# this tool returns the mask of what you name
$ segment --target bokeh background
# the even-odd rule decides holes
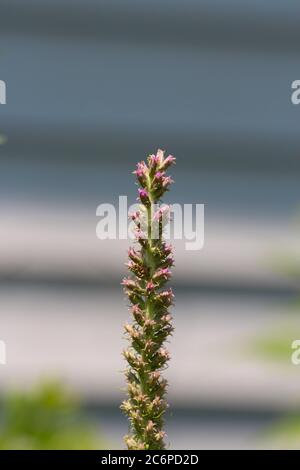
[[[299,78],[300,4],[291,0],[134,1],[130,0],[0,0],[0,78],[7,83],[7,104],[0,107],[0,132],[7,141],[0,148],[0,338],[7,343],[7,366],[1,366],[0,447],[73,447],[94,445],[85,441],[78,431],[63,388],[68,387],[81,400],[81,417],[102,434],[96,445],[120,448],[128,424],[117,408],[123,396],[122,324],[130,317],[119,283],[124,273],[127,241],[100,241],[96,237],[96,207],[103,202],[116,203],[120,194],[135,202],[136,190],[131,172],[136,162],[160,146],[179,159],[173,174],[176,183],[168,197],[169,202],[205,204],[205,248],[198,252],[185,252],[183,242],[176,242],[176,268],[173,282],[177,300],[174,312],[176,331],[170,345],[172,360],[167,373],[170,383],[167,428],[171,449],[300,447],[300,366],[291,365],[291,341],[300,338],[299,302],[300,257],[299,242],[300,166],[299,141],[300,107],[291,105],[291,82]]]

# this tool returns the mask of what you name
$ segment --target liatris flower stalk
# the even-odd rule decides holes
[[[130,216],[135,224],[135,238],[139,248],[130,248],[128,266],[131,276],[123,280],[124,290],[130,300],[133,323],[125,325],[125,331],[130,343],[129,348],[124,352],[124,356],[128,363],[126,374],[128,386],[128,399],[124,401],[121,407],[130,420],[130,434],[124,437],[128,450],[156,450],[165,448],[163,426],[164,422],[163,418],[168,405],[165,399],[167,383],[166,379],[162,377],[161,371],[166,368],[169,357],[168,351],[162,345],[173,330],[169,310],[174,298],[171,288],[166,289],[165,285],[171,275],[170,269],[173,264],[172,247],[163,240],[163,228],[168,216],[169,211],[167,206],[159,207],[159,201],[172,182],[170,176],[166,176],[166,171],[169,166],[175,163],[175,158],[170,155],[165,158],[163,150],[158,150],[157,154],[148,156],[147,164],[143,161],[137,164],[137,168],[134,173],[140,186],[138,190],[140,203],[139,210]]]

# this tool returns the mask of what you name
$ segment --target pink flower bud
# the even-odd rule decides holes
[[[148,291],[149,293],[154,291],[155,287],[154,283],[151,281],[149,281],[146,286],[147,293]]]
[[[133,305],[131,308],[132,312],[135,313],[142,313],[142,311],[138,305]]]
[[[146,180],[147,171],[147,167],[144,161],[137,163],[137,169],[133,172],[136,176],[140,184],[144,184]]]
[[[152,154],[153,155],[149,155],[148,159],[149,165],[151,169],[155,169],[160,163],[160,157],[156,155]]]
[[[129,215],[129,219],[130,218],[134,221],[138,220],[140,216],[140,212],[138,211],[136,211],[132,213],[129,213],[128,217]]]
[[[153,279],[158,280],[162,279],[167,280],[171,277],[171,272],[169,268],[161,268],[154,274]]]
[[[164,176],[164,172],[161,172],[159,171],[155,173],[154,177],[154,181],[158,182],[162,182]]]
[[[165,220],[169,218],[170,212],[170,206],[166,205],[160,207],[155,213],[153,217],[154,220],[159,221],[161,220],[159,219],[165,219]]]
[[[131,260],[127,262],[126,261],[125,266],[130,270],[134,269],[134,268],[136,264],[134,261]]]
[[[171,244],[166,244],[166,242],[163,246],[164,253],[167,255],[171,254],[173,250],[173,248]]]
[[[146,426],[146,432],[151,432],[155,429],[154,424],[152,420],[148,421],[148,422]]]
[[[142,263],[142,259],[141,258],[134,248],[129,248],[128,253],[129,258],[134,262],[140,264]]]
[[[125,277],[121,283],[121,285],[130,290],[132,290],[136,288],[137,286],[136,282],[133,280],[126,278]]]
[[[157,300],[165,306],[167,307],[171,305],[174,297],[174,295],[171,288],[167,289],[169,290],[162,291],[159,295],[158,293]]]
[[[162,161],[160,166],[160,170],[165,170],[170,166],[176,162],[176,158],[174,156],[170,155],[167,158]]]
[[[162,180],[162,184],[163,188],[168,188],[169,185],[174,182],[170,176],[166,176],[168,177],[163,177]]]
[[[146,244],[147,237],[145,233],[139,229],[134,232],[134,236],[135,235],[137,241],[143,246],[147,245]]]

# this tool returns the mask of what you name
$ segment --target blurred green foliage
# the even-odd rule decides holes
[[[254,340],[252,346],[252,350],[262,358],[283,363],[290,366],[292,350],[291,346],[294,340],[300,338],[300,321],[299,317],[300,309],[300,289],[298,294],[292,303],[288,305],[288,310],[289,314],[284,324],[278,325],[274,330],[263,336]],[[265,446],[278,449],[300,449],[300,414],[298,409],[293,414],[289,414],[279,419],[268,429],[263,438]],[[295,280],[299,286],[300,274],[300,253],[290,253],[286,252],[281,255],[274,257],[272,264],[274,269],[282,274]],[[300,216],[300,210],[296,215],[294,220],[299,228]],[[299,391],[299,405],[300,403],[300,389]]]
[[[295,254],[294,256],[286,254],[287,255],[277,256],[276,258],[273,262],[273,264],[277,271],[281,272],[282,273],[291,278],[293,278],[297,280],[300,280],[300,256],[299,254]]]
[[[15,449],[20,450],[24,449],[43,450],[47,449],[58,450],[104,449],[104,445],[102,439],[91,424],[83,417],[75,398],[63,385],[55,381],[42,383],[28,392],[21,391],[10,393],[3,399],[0,415],[0,449]]]
[[[6,143],[7,139],[3,134],[0,134],[0,145],[4,145]]]
[[[287,306],[287,311],[288,315],[285,318],[285,323],[277,324],[276,328],[266,334],[254,339],[251,346],[252,351],[264,358],[276,361],[281,360],[290,365],[292,351],[291,346],[293,341],[298,338],[300,331],[300,321],[299,317],[300,307],[300,288],[298,294]],[[300,254],[299,250],[289,252],[287,246],[280,254],[276,254],[269,259],[269,263],[277,273],[281,274],[296,281],[296,285],[300,285]],[[298,231],[300,229],[300,207],[293,219],[293,223]]]
[[[287,246],[283,248],[281,253],[274,254],[270,260],[270,264],[276,272],[283,274],[288,277],[294,279],[298,282],[300,279],[300,254],[299,247],[295,250],[296,249],[291,249]],[[300,228],[300,206],[294,216],[292,221],[294,226],[299,234]],[[300,289],[299,294],[300,296]]]
[[[291,356],[292,352],[291,345],[295,338],[295,331],[300,331],[300,324],[298,324],[298,329],[297,326],[288,328],[285,326],[280,330],[277,328],[272,331],[267,333],[265,336],[261,335],[260,337],[253,339],[251,346],[249,348],[253,352],[260,357],[266,359],[273,361],[280,361],[290,365],[291,361]]]
[[[270,428],[268,432],[264,437],[264,442],[270,447],[274,449],[279,449],[295,450],[300,448],[300,414],[296,414],[290,417],[290,415],[281,419]]]

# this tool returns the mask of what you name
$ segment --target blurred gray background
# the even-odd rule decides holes
[[[128,424],[117,409],[123,396],[122,325],[130,316],[119,284],[124,272],[127,242],[96,240],[96,208],[101,202],[117,203],[119,195],[126,195],[133,204],[137,193],[131,173],[136,163],[161,146],[178,158],[173,174],[176,183],[168,197],[168,202],[205,203],[205,248],[198,252],[185,252],[183,243],[177,242],[174,284],[177,301],[174,311],[176,331],[170,345],[172,359],[168,372],[171,409],[166,427],[172,448],[252,448],[264,445],[265,430],[282,416],[300,408],[300,370],[290,364],[289,356],[283,362],[261,356],[251,347],[259,337],[293,327],[295,340],[300,333],[296,314],[289,309],[300,283],[275,267],[274,259],[282,252],[299,259],[299,227],[293,222],[300,204],[300,145],[299,141],[300,107],[291,105],[291,82],[299,78],[300,4],[291,0],[138,1],[62,0],[0,0],[0,78],[7,84],[7,104],[0,107],[0,132],[8,140],[0,149],[0,282],[0,337],[7,345],[7,365],[0,368],[1,390],[28,387],[42,377],[59,376],[80,394],[86,407],[92,409],[113,447],[122,447],[121,437]]]

